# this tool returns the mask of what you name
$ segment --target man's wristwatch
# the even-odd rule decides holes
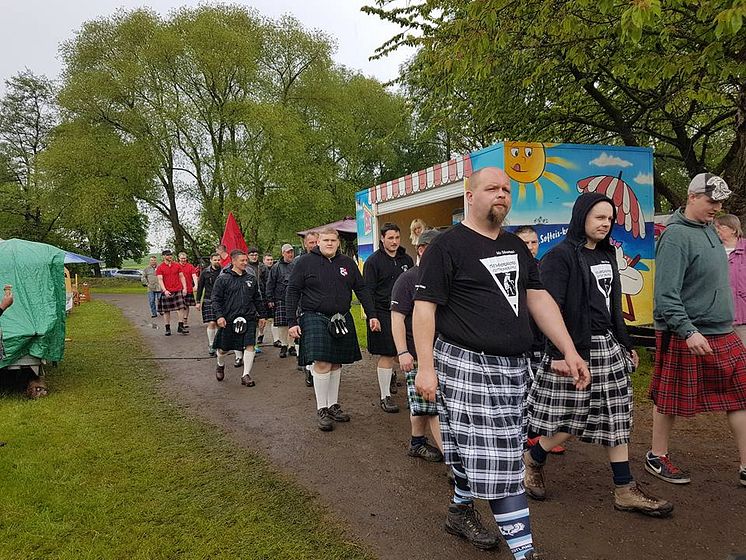
[[[685,340],[687,340],[692,336],[699,332],[696,330],[687,330],[685,334]]]

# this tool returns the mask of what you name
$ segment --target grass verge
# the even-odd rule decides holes
[[[142,293],[145,296],[147,292],[147,288],[141,285],[139,281],[132,280],[124,278],[100,277],[88,277],[79,280],[79,287],[85,282],[89,285],[92,293],[95,297],[95,293],[118,294]]]
[[[0,449],[0,472],[3,480],[0,495],[0,559],[116,559],[217,558],[278,559],[365,559],[373,557],[360,546],[344,539],[341,529],[308,493],[271,469],[263,460],[236,446],[214,428],[186,416],[175,403],[163,398],[149,364],[122,358],[147,354],[142,341],[116,307],[95,300],[75,310],[68,321],[68,342],[64,363],[47,376],[52,390],[47,398],[32,402],[17,396],[0,397],[0,437],[8,444]]]

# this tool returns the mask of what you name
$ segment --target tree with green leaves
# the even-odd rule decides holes
[[[741,0],[651,0],[644,2],[604,0],[551,0],[523,3],[506,0],[427,0],[399,6],[387,0],[380,0],[366,11],[401,25],[404,30],[379,49],[380,56],[403,44],[420,48],[402,78],[412,101],[429,115],[434,126],[446,131],[460,144],[471,147],[504,138],[561,141],[616,143],[633,146],[654,146],[656,158],[655,190],[671,207],[681,204],[688,177],[705,170],[721,174],[735,190],[730,209],[742,214],[746,208],[746,36],[739,32],[746,8]]]

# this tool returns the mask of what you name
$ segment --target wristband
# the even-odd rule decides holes
[[[399,353],[398,352],[397,357],[403,356],[402,355],[410,353],[408,350],[404,350],[406,351],[400,352]]]

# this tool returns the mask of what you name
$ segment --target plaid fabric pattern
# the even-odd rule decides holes
[[[286,304],[284,299],[276,301],[274,309],[274,326],[288,326],[288,318],[286,308]]]
[[[393,338],[391,323],[391,313],[387,310],[377,310],[377,316],[382,329],[378,332],[371,331],[368,323],[367,328],[367,348],[370,353],[374,355],[387,356],[397,356],[396,347]]]
[[[183,296],[185,306],[196,306],[196,302],[195,297],[193,292],[187,292],[187,294]]]
[[[407,389],[407,394],[411,415],[416,416],[433,416],[438,415],[438,411],[436,402],[428,401],[426,400],[416,392],[415,381],[417,370],[415,369],[405,374]]]
[[[299,319],[299,325],[301,329],[300,348],[298,354],[298,363],[303,366],[311,364],[315,361],[321,361],[342,364],[348,364],[362,359],[355,329],[354,321],[349,311],[345,315],[349,333],[341,338],[333,338],[328,330],[329,318],[324,315],[313,312],[304,312]]]
[[[746,410],[746,350],[738,335],[734,332],[722,335],[710,335],[706,337],[713,351],[712,356],[696,356],[690,352],[686,340],[671,332],[668,344],[664,346],[664,332],[656,331],[656,354],[653,374],[649,393],[660,414],[690,417],[703,412]]]
[[[256,321],[247,319],[246,332],[242,334],[236,334],[233,329],[231,324],[229,323],[226,328],[219,328],[213,344],[214,348],[226,351],[236,350],[243,351],[247,346],[251,346],[255,344],[256,330],[257,325]]]
[[[611,334],[592,336],[589,368],[591,376],[590,386],[581,392],[576,389],[571,378],[557,375],[551,371],[549,355],[545,356],[536,374],[527,402],[530,428],[533,432],[548,436],[561,432],[573,434],[582,441],[610,447],[629,442],[632,420],[632,392],[628,369],[631,365],[626,351]]]
[[[522,493],[524,470],[522,457],[525,428],[524,397],[528,365],[527,358],[493,356],[470,351],[437,338],[434,349],[434,360],[439,382],[438,406],[445,460],[448,465],[462,465],[474,496],[483,499],[497,499]]]
[[[183,296],[181,292],[172,292],[171,296],[167,296],[163,293],[160,294],[157,307],[159,313],[171,312],[183,309],[187,306],[185,306]]]
[[[217,318],[210,299],[203,299],[201,311],[203,323],[216,322]]]

